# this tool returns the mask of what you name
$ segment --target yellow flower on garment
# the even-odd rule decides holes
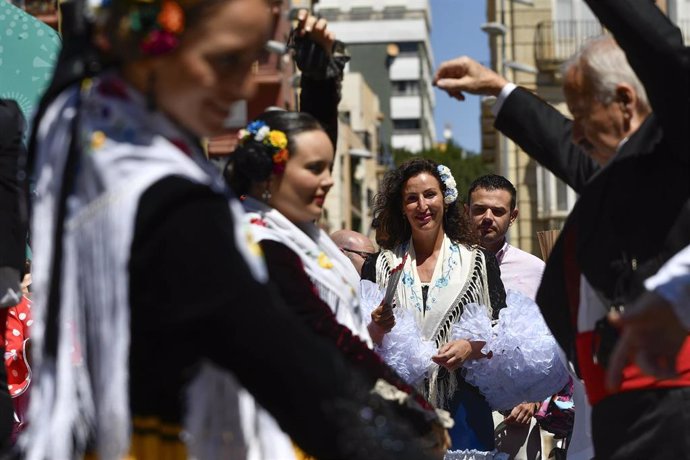
[[[286,135],[282,131],[276,130],[271,130],[268,136],[269,142],[275,147],[280,149],[284,149],[288,146],[288,141]]]
[[[96,131],[92,134],[91,141],[91,146],[92,150],[97,150],[101,148],[105,142],[106,140],[106,134],[101,131]]]
[[[247,246],[251,254],[257,257],[263,258],[263,252],[261,247],[255,239],[251,231],[245,229],[245,238]]]
[[[318,263],[322,268],[329,269],[333,268],[333,264],[324,252],[321,252],[318,257]]]

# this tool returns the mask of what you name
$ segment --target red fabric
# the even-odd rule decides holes
[[[27,358],[25,355],[25,344],[29,337],[29,332],[32,322],[31,307],[31,303],[28,298],[22,297],[20,303],[13,307],[7,309],[8,313],[6,319],[5,344],[5,363],[7,374],[9,394],[14,398],[25,392],[28,387],[30,382],[31,374]]]
[[[676,369],[679,374],[677,378],[660,380],[644,374],[637,365],[630,364],[624,368],[622,384],[618,392],[647,389],[681,387],[690,386],[690,336],[685,341],[676,363]],[[590,404],[594,405],[613,393],[608,392],[605,387],[605,369],[593,362],[593,331],[577,334],[576,343],[579,368],[585,383],[585,387]]]
[[[563,254],[565,285],[566,290],[571,323],[574,329],[577,330],[577,322],[580,299],[580,284],[581,272],[578,265],[576,255],[577,230],[575,225],[571,225],[564,235],[564,247]]]

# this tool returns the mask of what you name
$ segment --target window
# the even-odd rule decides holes
[[[419,119],[398,119],[393,121],[393,127],[395,131],[406,130],[419,130],[421,125]]]
[[[400,80],[396,81],[392,81],[393,92],[393,96],[415,96],[420,94],[420,85],[418,80]]]
[[[543,219],[556,218],[561,218],[566,216],[572,208],[577,198],[576,193],[563,182],[552,174],[545,168],[537,166],[537,180],[538,194],[537,198],[538,204],[538,216]]]
[[[399,42],[401,43],[397,43],[399,50],[401,54],[404,53],[411,54],[409,53],[417,54],[419,51],[419,44],[416,42]]]

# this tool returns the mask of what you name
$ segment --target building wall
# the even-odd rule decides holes
[[[532,6],[518,4],[510,0],[487,0],[487,21],[505,24],[507,31],[506,36],[489,36],[492,66],[510,80],[533,91],[563,113],[568,115],[561,87],[562,81],[561,66],[579,47],[588,38],[602,33],[602,27],[582,0],[534,0]],[[493,129],[493,117],[488,110],[493,101],[485,100],[482,104],[482,152],[486,160],[495,162],[497,172],[504,175],[515,184],[518,191],[518,206],[521,215],[509,234],[512,243],[535,254],[540,255],[536,231],[560,228],[577,198],[575,193],[534,161],[513,143]],[[656,2],[664,10],[668,9],[672,19],[676,20],[682,30],[690,28],[690,4],[685,0],[667,0]],[[533,73],[516,70],[505,64],[507,60],[536,68],[537,72]]]
[[[378,164],[378,135],[381,116],[378,97],[368,85],[363,76],[358,73],[347,73],[344,79],[342,89],[342,98],[339,108],[341,119],[339,123],[339,135],[333,172],[334,185],[327,197],[323,222],[324,226],[331,232],[342,228],[351,229],[371,236],[372,200],[378,189],[379,180],[384,168]]]
[[[401,147],[416,151],[431,147],[435,138],[435,127],[433,115],[434,101],[430,75],[433,64],[430,51],[430,26],[431,18],[428,0],[352,0],[348,1],[332,0],[323,0],[318,3],[320,13],[326,18],[337,37],[347,43],[352,59],[349,65],[350,71],[361,73],[379,98],[383,116],[380,140],[386,146]],[[415,94],[399,94],[396,84],[414,80],[419,85]],[[405,126],[394,127],[394,121]]]

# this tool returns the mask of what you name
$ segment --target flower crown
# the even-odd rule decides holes
[[[444,195],[444,203],[448,205],[456,201],[458,197],[458,193],[456,181],[452,175],[451,170],[447,166],[443,165],[438,165],[437,170],[440,176],[441,180],[444,184],[446,188]]]
[[[258,120],[249,124],[245,129],[241,129],[238,134],[240,144],[243,145],[248,141],[252,140],[265,146],[272,150],[273,174],[281,174],[285,171],[285,166],[289,158],[288,141],[286,134],[278,130],[271,130],[269,126],[263,121]]]

